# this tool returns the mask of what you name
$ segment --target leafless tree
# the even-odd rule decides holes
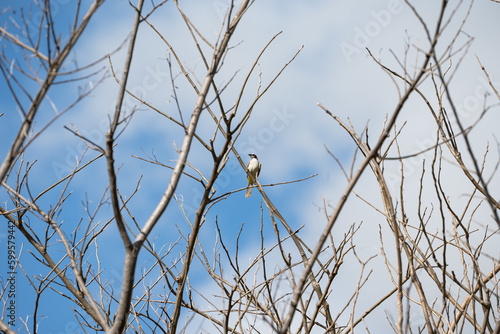
[[[477,121],[464,125],[452,91],[452,82],[472,41],[461,33],[474,3],[443,1],[436,5],[437,22],[428,22],[411,2],[405,1],[425,32],[426,46],[408,43],[402,53],[392,52],[393,62],[366,51],[371,61],[391,78],[400,97],[375,141],[370,141],[368,127],[359,131],[347,120],[342,120],[319,102],[318,109],[334,127],[339,126],[355,144],[354,160],[347,169],[328,148],[327,152],[343,170],[347,186],[335,206],[324,200],[325,227],[315,244],[307,243],[300,234],[306,224],[294,229],[264,190],[281,184],[255,184],[263,199],[261,204],[259,238],[249,261],[242,261],[240,242],[251,235],[243,222],[234,241],[226,238],[222,230],[221,204],[245,190],[235,188],[222,192],[216,187],[233,156],[246,174],[246,161],[236,144],[259,101],[301,51],[300,46],[266,82],[258,65],[279,33],[261,46],[243,79],[217,80],[231,55],[233,35],[254,1],[229,2],[220,30],[212,41],[184,11],[181,3],[173,2],[198,53],[202,70],[189,67],[166,33],[153,20],[165,7],[166,1],[130,4],[134,17],[129,38],[116,51],[127,49],[123,66],[107,54],[82,66],[70,57],[105,0],[73,3],[74,21],[62,29],[49,0],[21,9],[21,22],[3,22],[0,28],[2,42],[18,54],[14,57],[5,46],[0,57],[0,66],[4,84],[1,89],[13,100],[23,119],[10,142],[1,141],[7,153],[0,167],[1,189],[10,201],[0,205],[7,229],[8,269],[2,270],[0,331],[38,333],[43,319],[44,295],[57,296],[63,309],[71,308],[78,325],[71,331],[118,333],[180,333],[199,332],[244,333],[350,333],[362,327],[374,333],[367,319],[386,316],[395,333],[452,332],[500,333],[497,275],[500,268],[500,256],[488,252],[498,244],[499,205],[493,184],[498,163],[472,145],[471,136],[490,110],[500,102],[500,95],[478,53],[478,70],[488,82],[498,101],[485,105]],[[37,180],[37,163],[45,158],[31,149],[48,129],[108,81],[116,82],[118,92],[102,144],[72,124],[59,129],[76,136],[85,147],[72,170],[54,181]],[[118,149],[122,136],[144,108],[155,113],[157,119],[169,121],[168,131],[181,131],[182,144],[174,146],[177,154],[174,164],[142,152],[132,157],[143,164],[150,164],[170,173],[166,188],[156,198],[153,210],[145,216],[133,207],[143,179],[121,180]],[[153,32],[166,49],[175,112],[168,112],[128,88],[140,28]],[[433,120],[433,145],[412,155],[404,155],[405,130],[412,124],[398,123],[411,98],[418,98]],[[358,237],[368,222],[340,223],[339,217],[354,196],[364,202],[370,213],[383,217],[387,225],[379,225],[379,249],[368,257],[359,253]],[[85,172],[92,167],[106,169],[107,181],[100,196],[82,199],[84,218],[63,211],[77,182],[90,182]],[[32,312],[11,318],[12,290],[22,273],[28,283],[23,289],[30,289]],[[102,236],[110,230],[120,235],[121,249],[111,262],[103,254]],[[51,102],[47,92],[60,88],[79,90],[76,98],[62,107]],[[188,182],[201,193],[192,211],[176,191],[181,182]],[[380,200],[365,199],[359,186],[361,176],[369,173],[378,187]],[[460,171],[466,200],[460,202],[442,176]],[[415,193],[405,180],[405,169],[411,159],[419,160],[420,180]],[[177,81],[183,79],[195,94],[188,114],[181,105]],[[347,276],[354,284],[345,301],[338,297],[336,288]],[[208,244],[200,240],[203,226],[212,223],[218,233]],[[180,208],[187,230],[165,213],[170,206]],[[210,290],[201,290],[192,281],[198,271],[209,279]],[[107,275],[112,261],[120,261],[123,272],[113,282]],[[399,169],[397,188],[388,183],[389,171]],[[366,301],[372,281],[380,287],[374,300]],[[167,231],[175,241],[167,243],[158,238],[158,230]],[[416,308],[424,321],[417,323],[412,315]],[[237,87],[235,97],[224,93],[231,87]],[[273,229],[272,241],[265,232],[267,225]],[[198,165],[197,155],[202,155],[207,163]],[[209,120],[200,130],[201,116]],[[383,284],[377,281],[381,272],[386,278]],[[386,311],[390,302],[397,306],[390,312]],[[78,84],[91,78],[93,85]],[[128,106],[125,99],[133,99],[136,104]],[[314,175],[284,183],[300,182]],[[370,266],[378,258],[383,265]],[[1,118],[16,111],[5,110]],[[46,104],[56,113],[47,113]],[[256,88],[250,99],[248,91]]]

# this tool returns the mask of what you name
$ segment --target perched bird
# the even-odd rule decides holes
[[[261,164],[258,160],[256,154],[252,153],[248,155],[252,158],[251,159],[248,164],[247,168],[249,172],[253,177],[256,181],[261,169]],[[252,187],[251,187],[254,183],[250,175],[247,175],[248,183],[245,195],[246,199],[247,198],[251,197],[252,189]]]

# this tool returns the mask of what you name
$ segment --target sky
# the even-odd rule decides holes
[[[328,149],[349,169],[355,150],[349,135],[316,104],[321,104],[344,121],[350,121],[359,134],[368,123],[371,144],[375,142],[387,116],[392,113],[399,100],[398,92],[392,80],[369,56],[367,50],[389,67],[400,69],[394,55],[402,61],[406,47],[410,46],[407,61],[409,71],[415,71],[424,58],[415,52],[416,47],[426,50],[429,44],[422,26],[409,7],[401,0],[293,1],[256,1],[248,10],[231,41],[231,48],[215,80],[220,88],[229,83],[223,94],[226,109],[234,104],[244,79],[259,53],[272,38],[276,37],[258,62],[263,88],[301,50],[257,104],[236,145],[244,160],[248,153],[256,153],[263,166],[258,180],[264,185],[316,176],[305,181],[264,188],[292,228],[303,227],[300,234],[310,247],[314,246],[326,223],[322,205],[335,206],[348,183]],[[63,127],[75,128],[101,146],[115,105],[118,85],[110,74],[110,63],[120,78],[134,12],[127,0],[106,1],[94,17],[62,69],[66,71],[92,63],[110,54],[110,58],[91,68],[99,74],[68,85],[59,85],[51,88],[34,125],[34,133],[74,101],[80,91],[96,86],[89,96],[50,125],[26,150],[25,161],[36,162],[30,173],[30,191],[38,193],[72,170],[85,148],[81,141]],[[140,178],[140,187],[129,206],[139,222],[144,222],[156,205],[170,178],[169,169],[141,161],[135,157],[154,157],[164,164],[173,164],[177,156],[175,148],[182,143],[183,131],[145,106],[140,106],[119,138],[115,153],[120,193],[131,197]],[[463,30],[458,34],[452,66],[459,65],[450,87],[464,125],[471,125],[479,116],[487,92],[487,104],[496,103],[475,56],[480,59],[494,82],[500,82],[500,73],[497,65],[500,46],[498,39],[500,6],[492,1],[475,0]],[[178,108],[172,93],[172,70],[179,106],[186,121],[197,97],[175,64],[170,71],[167,58],[174,62],[173,56],[157,33],[143,23],[140,28],[128,85],[128,89],[169,115],[178,116]],[[262,206],[267,246],[275,242],[271,224],[260,194],[256,190],[249,200],[239,192],[211,208],[199,239],[201,244],[212,249],[218,236],[215,220],[223,227],[221,236],[232,249],[242,223],[245,234],[240,246],[241,259],[254,259],[259,250],[254,247],[260,240],[260,223]],[[363,224],[356,236],[358,255],[366,260],[380,249],[379,227],[387,232],[387,222],[367,202],[382,208],[376,179],[366,170],[333,230],[334,235],[342,236],[353,224]],[[72,192],[57,218],[66,222],[68,236],[80,220],[89,221],[84,205],[89,198],[89,209],[94,210],[108,183],[104,159],[100,159],[82,172],[71,184]],[[203,64],[187,29],[173,2],[167,2],[150,19],[197,79],[203,81]],[[399,138],[401,155],[411,154],[433,145],[435,138],[434,122],[422,101],[413,96],[397,120],[398,127],[407,122]],[[209,41],[215,43],[229,0],[181,1],[182,9]],[[491,173],[498,157],[496,129],[499,119],[496,106],[483,119],[471,134],[473,148],[484,153],[490,143],[487,173]],[[123,254],[116,230],[112,224],[102,235],[99,244],[99,254],[106,265],[104,276],[119,287]],[[40,333],[74,333],[76,326],[73,314],[51,299],[52,291],[44,298]],[[189,228],[178,205],[172,203],[151,235],[159,247],[168,247],[178,239],[177,230],[187,235]],[[3,81],[0,93],[0,137],[2,143],[10,143],[22,119]],[[409,211],[416,212],[416,199],[424,159],[429,167],[432,152],[409,160],[405,166],[405,186]],[[220,194],[247,186],[244,174],[233,155],[215,187]],[[176,191],[176,198],[182,203],[189,219],[193,218],[201,193],[196,182],[184,179]],[[464,177],[455,167],[442,176],[456,206],[462,205],[472,189],[463,187]],[[33,306],[28,279],[19,276],[18,315],[29,321]],[[64,35],[75,7],[69,0],[52,1],[55,19]],[[20,12],[15,6],[30,5],[30,0],[2,5],[1,25],[12,29],[20,19]],[[444,33],[440,51],[453,37],[470,7],[467,1],[461,5]],[[188,161],[205,174],[210,171],[210,155],[194,142]],[[416,7],[433,32],[439,7],[438,1],[419,1]],[[241,111],[252,104],[260,79],[252,74],[242,100]],[[389,185],[396,194],[399,188],[399,162],[385,165]],[[193,266],[193,282],[207,291],[213,288],[203,275],[200,265]],[[212,136],[213,124],[206,113],[201,116],[198,130],[206,139]],[[63,189],[58,187],[38,202],[47,211]],[[335,285],[340,300],[345,300],[353,282],[351,278]],[[385,316],[367,319],[369,325],[379,331],[390,329]],[[28,253],[26,244],[22,257],[30,266],[30,272],[46,272]],[[387,281],[387,273],[375,271],[366,291],[374,291],[380,281]],[[21,62],[23,56],[10,48],[4,38],[0,43],[8,58]],[[345,274],[358,278],[359,266],[351,256]],[[95,218],[104,222],[111,216],[106,204]],[[366,305],[379,296],[376,291],[365,295],[359,305]],[[181,240],[171,252],[178,259],[186,244]],[[431,206],[435,200],[431,192],[423,194],[424,204]],[[486,204],[477,216],[492,222]],[[8,194],[2,189],[0,202],[10,207]],[[367,268],[374,269],[384,262],[380,255]],[[138,104],[128,96],[125,100],[127,111]],[[87,161],[98,154],[89,150],[82,161]],[[429,80],[420,88],[433,94]],[[0,156],[5,156],[9,145],[0,146]],[[466,53],[459,48],[472,39]],[[498,178],[492,178],[491,189],[498,185]],[[388,315],[395,310],[394,305],[387,305]],[[29,83],[30,92],[36,91],[36,84]],[[187,167],[186,172],[196,175],[196,170]]]

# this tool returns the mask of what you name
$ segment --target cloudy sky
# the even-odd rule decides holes
[[[297,56],[258,103],[236,146],[243,158],[252,152],[257,154],[263,166],[259,180],[261,185],[289,181],[317,174],[314,178],[301,182],[266,188],[266,192],[294,229],[304,225],[301,236],[313,247],[326,223],[322,209],[323,205],[335,206],[347,183],[340,168],[326,150],[330,151],[349,169],[355,149],[348,134],[316,104],[321,104],[345,121],[349,120],[359,133],[368,124],[371,143],[375,143],[386,116],[391,114],[400,99],[394,81],[368,56],[367,48],[386,65],[399,71],[408,46],[407,71],[416,71],[424,56],[415,49],[427,50],[429,44],[422,25],[403,0],[311,1],[257,1],[248,10],[231,41],[231,48],[216,79],[219,88],[229,84],[223,94],[224,106],[229,109],[235,102],[244,79],[259,53],[272,38],[277,36],[259,61],[263,88],[300,49]],[[35,132],[70,104],[82,90],[95,86],[106,72],[106,78],[88,97],[58,119],[29,146],[25,159],[37,163],[30,173],[31,191],[38,193],[72,170],[85,148],[81,141],[63,127],[74,127],[97,144],[103,145],[109,117],[113,113],[118,86],[110,74],[110,64],[106,59],[93,67],[99,74],[73,84],[56,86],[50,91],[34,126]],[[492,1],[478,0],[473,3],[466,23],[457,35],[457,30],[469,11],[469,1],[460,6],[444,32],[438,50],[442,51],[456,35],[451,66],[458,67],[450,87],[465,126],[472,124],[481,114],[485,93],[489,94],[487,104],[495,102],[477,60],[477,55],[494,81],[500,82],[499,56],[500,6]],[[139,222],[144,221],[156,205],[170,178],[168,169],[146,163],[134,157],[156,157],[160,162],[172,165],[176,159],[175,145],[182,144],[183,131],[147,107],[140,106],[118,141],[116,153],[120,191],[129,197],[141,177],[141,187],[130,206]],[[120,78],[126,47],[120,48],[130,33],[134,12],[128,1],[108,0],[95,15],[62,71],[87,65],[109,54],[114,69]],[[172,94],[172,81],[167,59],[174,60],[165,43],[148,25],[141,24],[127,88],[165,113],[177,117],[179,112]],[[257,256],[253,244],[259,240],[261,195],[255,191],[251,199],[245,199],[241,191],[211,209],[200,237],[201,243],[213,248],[216,239],[215,216],[223,228],[221,237],[233,241],[243,222],[248,238],[242,242],[241,251],[248,259]],[[167,2],[149,20],[173,47],[184,64],[200,82],[204,79],[203,64],[184,22],[173,2]],[[352,196],[334,229],[334,234],[343,235],[352,224],[364,222],[357,239],[359,254],[366,259],[380,248],[378,235],[379,225],[387,228],[383,217],[358,197]],[[415,97],[410,100],[397,121],[398,127],[407,121],[399,142],[402,156],[430,147],[435,140],[435,129],[432,118],[422,101]],[[104,160],[99,160],[72,182],[73,192],[59,218],[72,227],[85,214],[82,202],[87,197],[96,205],[105,189],[107,178]],[[181,1],[182,8],[206,39],[215,44],[229,0]],[[107,279],[120,281],[122,254],[115,228],[111,226],[102,236],[99,253],[105,263]],[[72,311],[65,312],[45,298],[41,327],[44,333],[71,333],[74,325]],[[493,163],[498,156],[495,136],[498,108],[493,108],[470,136],[479,153],[490,143],[490,158]],[[9,143],[19,127],[20,115],[2,80],[0,131],[1,143]],[[167,245],[179,236],[165,232],[180,230],[188,234],[188,226],[174,202],[151,235]],[[172,67],[179,106],[186,121],[197,97],[176,64]],[[216,188],[220,194],[247,186],[244,173],[237,165],[233,155]],[[404,169],[409,208],[414,209],[411,190],[418,189],[423,160],[433,158],[431,153],[409,160]],[[179,185],[176,196],[183,204],[189,219],[193,217],[200,191],[196,184],[186,180]],[[356,188],[356,194],[380,208],[381,202],[375,178],[367,172]],[[69,0],[54,0],[55,19],[64,35],[74,9]],[[437,1],[419,1],[417,8],[432,32],[440,6]],[[210,171],[210,155],[195,143],[189,161],[206,174]],[[454,169],[444,178],[458,204],[471,189],[461,189],[458,170]],[[2,26],[14,29],[21,13],[14,7],[32,2],[20,1],[0,16]],[[253,74],[243,95],[242,110],[252,104],[260,79]],[[23,289],[20,293],[18,316],[25,317],[33,312],[33,304],[23,302],[23,294],[30,299],[33,294]],[[197,130],[207,138],[212,136],[213,122],[204,114]],[[8,48],[6,40],[0,40],[8,58],[23,62],[22,55]],[[61,192],[55,192],[39,201],[47,210]],[[370,318],[372,328],[388,329],[387,320]],[[263,213],[270,246],[274,241],[268,213]],[[387,175],[398,175],[399,163],[387,163]],[[397,191],[400,179],[388,177],[393,191]],[[126,106],[130,110],[138,103],[127,97]],[[89,150],[83,160],[87,161],[98,154]],[[101,219],[109,218],[109,207],[104,207]],[[10,202],[2,189],[0,203]],[[8,144],[0,147],[2,158],[7,153]],[[351,275],[357,278],[359,271],[354,263]],[[19,287],[28,285],[26,278],[19,278]],[[432,92],[431,84],[423,84],[423,91]],[[452,0],[447,18],[458,3]],[[186,246],[181,241],[176,256]],[[339,283],[339,291],[350,288]],[[486,209],[483,214],[488,220],[489,214]],[[30,261],[26,250],[23,258]]]

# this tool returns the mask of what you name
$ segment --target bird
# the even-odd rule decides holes
[[[261,164],[258,160],[257,155],[253,153],[252,153],[248,155],[252,158],[249,162],[247,167],[249,174],[251,174],[256,181],[260,172],[261,168]],[[251,197],[252,190],[251,186],[255,183],[254,182],[250,176],[251,175],[247,175],[248,183],[245,195],[246,199],[247,198]]]

